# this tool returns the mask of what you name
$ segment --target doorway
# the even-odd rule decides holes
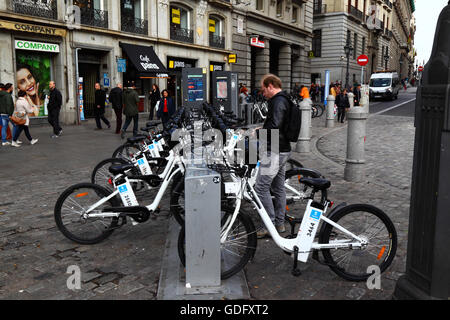
[[[95,83],[99,82],[100,64],[84,63],[79,63],[79,74],[83,79],[83,86],[84,108],[84,114],[86,118],[94,118],[95,98]]]

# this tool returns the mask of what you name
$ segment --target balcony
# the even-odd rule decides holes
[[[221,6],[225,8],[231,8],[232,6],[232,4],[230,0],[208,0],[209,3],[219,5],[217,6]]]
[[[148,20],[144,20],[136,18],[122,16],[121,20],[121,29],[122,31],[131,33],[144,35],[148,35]]]
[[[209,45],[212,47],[224,49],[225,47],[225,37],[214,35],[216,34],[210,33],[209,36]]]
[[[357,22],[363,22],[364,15],[362,11],[358,10],[357,8],[353,6],[349,6],[348,11],[350,19],[351,19]]]
[[[189,29],[181,28],[174,24],[171,24],[170,29],[170,36],[171,40],[181,41],[182,42],[193,43],[194,39],[193,30]]]
[[[391,11],[393,7],[393,5],[391,1],[389,0],[384,0],[384,2],[383,6],[389,11]]]
[[[80,8],[81,18],[81,24],[90,26],[103,28],[107,29],[108,27],[108,11],[105,11],[91,8],[87,7],[82,7]]]
[[[325,4],[326,5],[321,5],[319,2],[319,4],[315,2],[314,1],[313,14],[322,14],[327,13],[327,5]]]
[[[13,7],[13,11],[16,13],[28,15],[38,17],[57,20],[57,7],[56,0],[47,0],[46,2],[35,0],[13,0],[12,3]]]

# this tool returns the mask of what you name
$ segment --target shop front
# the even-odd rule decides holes
[[[182,68],[195,68],[198,60],[167,56],[167,64],[169,73],[169,77],[167,81],[167,89],[170,96],[174,97],[176,104],[177,108],[181,106],[182,102],[181,82],[182,78]]]
[[[145,112],[149,110],[149,94],[152,85],[156,79],[170,79],[168,72],[154,51],[153,46],[143,46],[131,44],[119,43],[123,53],[122,57],[125,61],[125,66],[126,72],[123,73],[123,79],[124,87],[131,83],[134,83],[139,96],[141,100],[139,108],[139,112]]]

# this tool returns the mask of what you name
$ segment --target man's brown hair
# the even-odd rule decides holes
[[[282,89],[282,82],[280,78],[273,74],[266,74],[262,79],[262,83],[264,86],[264,87],[268,88],[269,85],[272,84],[274,88],[281,89]]]

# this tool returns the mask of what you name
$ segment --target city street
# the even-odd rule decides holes
[[[94,121],[90,120],[81,126],[65,126],[63,136],[58,139],[50,139],[51,130],[47,125],[31,127],[32,136],[39,139],[38,144],[31,146],[26,143],[20,148],[2,147],[0,151],[3,166],[0,175],[4,188],[0,198],[0,299],[156,299],[169,222],[167,217],[169,194],[164,196],[160,217],[135,227],[128,225],[114,232],[110,238],[95,246],[82,246],[68,240],[57,230],[53,217],[53,208],[60,193],[69,186],[81,182],[89,182],[92,168],[103,159],[109,158],[114,150],[122,141],[112,130],[94,131]],[[253,261],[246,266],[245,273],[251,298],[280,300],[285,299],[390,299],[397,279],[405,270],[412,158],[414,143],[414,110],[415,88],[409,88],[408,92],[400,94],[398,100],[386,102],[378,101],[371,103],[371,115],[367,121],[366,178],[363,183],[350,183],[343,180],[346,146],[346,125],[338,124],[333,129],[325,128],[325,116],[313,120],[312,152],[308,154],[293,153],[292,157],[300,161],[307,167],[317,169],[333,182],[328,196],[337,203],[369,203],[383,209],[395,223],[399,240],[397,255],[392,265],[382,277],[381,290],[369,290],[365,283],[347,282],[338,277],[327,267],[312,261],[300,266],[303,273],[298,279],[291,275],[292,259],[279,250],[270,239],[259,240],[256,254]],[[67,288],[67,268],[74,265],[80,267],[82,278],[81,290],[72,291]]]

